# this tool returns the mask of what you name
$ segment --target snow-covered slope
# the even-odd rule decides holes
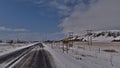
[[[81,36],[74,36],[73,39],[76,40],[84,41],[88,41],[88,36],[89,38],[92,37],[92,40],[98,42],[108,42],[106,41],[110,42],[114,40],[117,41],[115,40],[120,40],[120,30],[109,30],[105,31],[95,31],[89,34],[85,34]]]

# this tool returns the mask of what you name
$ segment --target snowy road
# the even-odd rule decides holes
[[[8,55],[3,56],[5,57],[0,57],[0,68],[54,68],[53,64],[51,60],[52,57],[51,57],[50,53],[46,51],[42,48],[42,44],[40,44],[38,45],[24,49],[13,53]]]

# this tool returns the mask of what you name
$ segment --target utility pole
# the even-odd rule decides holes
[[[89,30],[85,30],[87,31],[87,40],[89,46]]]
[[[74,32],[69,32],[69,41],[70,39],[69,47],[73,47],[73,36]]]
[[[92,33],[92,30],[87,30],[87,32],[88,38],[87,36],[88,40],[88,45],[92,45],[92,35],[91,37]]]

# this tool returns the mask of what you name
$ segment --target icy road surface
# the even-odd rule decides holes
[[[18,48],[2,55],[0,57],[0,68],[84,68],[80,66],[82,65],[77,62],[76,61],[76,60],[62,53],[57,52],[55,51],[50,47],[44,44],[38,43],[40,44],[35,44],[37,43],[33,44],[32,44],[28,46]],[[44,47],[44,48],[42,47],[43,45]]]
[[[36,44],[32,46],[24,47],[20,49],[9,53],[4,55],[0,56],[0,68],[55,68],[55,65],[52,58],[51,54],[47,51],[43,49],[43,45],[40,43],[38,44]]]

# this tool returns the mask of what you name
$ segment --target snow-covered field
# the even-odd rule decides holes
[[[63,54],[63,48],[62,50],[63,44],[61,43],[45,44],[44,45],[46,46],[45,49],[50,52],[53,57],[53,59],[57,67],[55,68],[120,68],[120,44],[119,42],[115,43],[111,42],[110,44],[110,42],[106,43],[94,42],[92,46],[88,46],[86,42],[74,42],[74,47],[70,48],[69,49],[68,53],[65,51]],[[5,44],[0,44],[0,54],[6,52],[10,52],[8,51],[13,50],[22,46],[27,45],[25,44],[16,44],[12,45],[8,44],[3,43]]]
[[[101,43],[99,42],[95,43],[94,42],[92,46],[88,46],[86,42],[74,42],[74,46],[73,48],[69,48],[69,52],[68,55],[65,51],[65,53],[63,53],[62,48],[63,44],[62,43],[46,44],[47,45],[51,47],[52,47],[53,53],[55,53],[55,56],[57,53],[56,59],[57,57],[57,61],[61,62],[60,66],[64,66],[61,68],[120,68],[120,44],[119,42],[115,43],[111,42],[112,43],[108,42],[110,43]],[[113,52],[110,52],[111,51]]]
[[[7,51],[13,50],[20,47],[27,45],[25,44],[14,44],[4,43],[0,43],[0,54],[4,53],[5,52],[9,52]]]

